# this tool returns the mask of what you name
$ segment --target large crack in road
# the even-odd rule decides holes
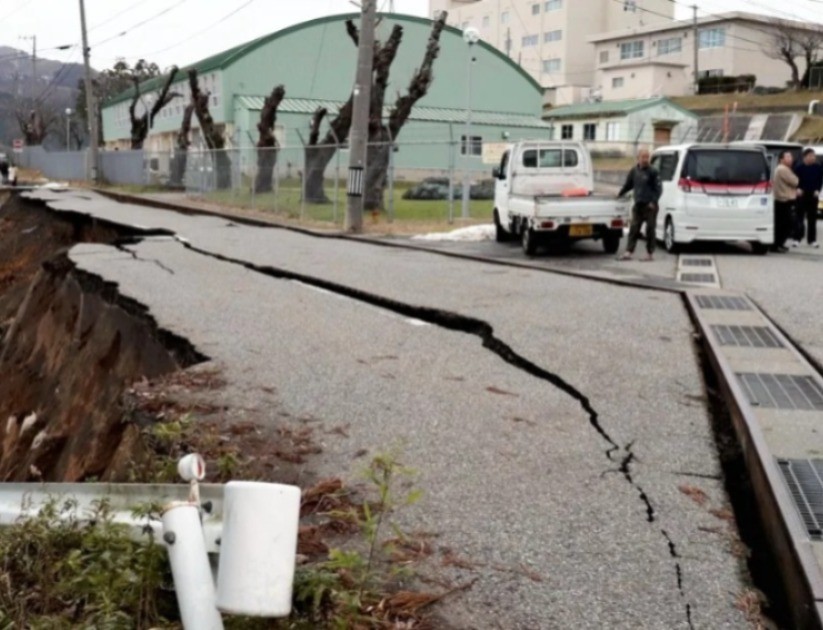
[[[641,485],[633,478],[632,465],[636,460],[633,450],[634,442],[630,442],[622,449],[602,424],[599,412],[594,408],[589,397],[558,374],[540,366],[516,352],[510,345],[495,335],[493,326],[485,321],[449,311],[410,304],[323,279],[270,266],[259,265],[200,248],[185,240],[178,239],[179,243],[193,252],[227,263],[233,264],[276,279],[297,282],[325,291],[446,329],[479,337],[484,347],[515,368],[550,384],[576,401],[587,414],[590,426],[609,446],[603,451],[608,460],[613,462],[616,453],[622,450],[626,452],[619,466],[619,470],[625,480],[637,494],[645,509],[648,523],[655,524],[657,517],[652,501]],[[692,609],[683,585],[683,571],[677,547],[666,530],[661,528],[661,533],[673,563],[679,597],[684,600],[686,622],[689,628],[693,628]]]

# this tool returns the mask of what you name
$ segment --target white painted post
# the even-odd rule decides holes
[[[214,583],[208,558],[198,505],[186,503],[171,504],[162,515],[163,531],[163,539],[166,545],[173,576],[178,603],[184,628],[188,630],[223,630],[222,618],[217,608]]]
[[[301,493],[299,487],[257,482],[232,481],[226,484],[224,498],[223,529],[218,573],[217,606],[224,613],[266,617],[287,617],[291,611],[292,587],[295,569]]]

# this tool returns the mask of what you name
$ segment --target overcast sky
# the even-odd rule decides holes
[[[162,68],[174,64],[182,66],[257,37],[303,21],[332,14],[358,11],[350,0],[85,0],[93,67],[100,69],[110,67],[118,57],[124,57],[130,62],[142,58],[157,62]],[[77,0],[0,0],[0,44],[31,50],[31,41],[19,37],[37,35],[38,56],[65,61],[81,61],[79,8]],[[697,5],[706,12],[742,11],[768,13],[783,17],[823,22],[823,0],[697,0]],[[394,0],[395,12],[428,15],[428,0]],[[677,18],[689,17],[692,0],[672,0],[678,3]],[[388,9],[391,0],[379,0],[381,9]],[[63,45],[74,46],[64,52],[54,48]]]

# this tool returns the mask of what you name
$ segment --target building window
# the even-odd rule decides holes
[[[470,146],[467,148],[467,136],[463,135],[461,137],[461,155],[468,155],[472,157],[477,157],[482,156],[482,136],[471,136]]]
[[[620,137],[620,122],[608,122],[606,125],[606,141],[619,141]]]
[[[508,24],[509,22],[509,11],[505,11],[501,13],[500,20],[501,24]]]
[[[560,72],[562,67],[561,59],[557,58],[552,58],[554,59],[543,60],[543,65],[542,63],[544,73],[553,73]]]
[[[539,42],[539,38],[538,35],[528,35],[523,37],[522,38],[521,43],[522,47],[528,47],[537,46]]]
[[[547,12],[552,11],[556,11],[562,9],[562,0],[546,0],[545,5],[545,11]]]
[[[556,30],[544,33],[544,43],[554,42],[562,40],[562,30]]]
[[[599,60],[601,64],[603,64],[608,63],[609,59],[609,51],[605,50],[607,51],[601,51],[599,55]]]
[[[540,11],[540,4],[535,3],[537,4],[532,4],[531,9],[532,15],[539,15]]]
[[[622,60],[642,58],[644,55],[644,42],[641,40],[621,44],[620,43],[621,59]]]
[[[705,29],[700,30],[698,47],[701,49],[708,48],[716,48],[725,46],[726,31],[722,26],[717,28]]]
[[[698,78],[720,77],[724,76],[723,75],[723,69],[710,69],[708,70],[698,71]]]
[[[573,125],[569,124],[565,124],[567,125],[562,125],[561,130],[561,139],[568,140],[573,139]]]
[[[490,24],[490,17],[487,15],[482,18],[482,27],[485,28],[489,28]]]
[[[663,39],[657,41],[657,55],[663,55],[682,52],[682,40],[678,37],[673,38]]]
[[[596,124],[592,123],[587,123],[583,125],[583,139],[592,141],[596,139]]]
[[[624,85],[624,78],[622,77],[615,77],[613,78],[612,79],[612,88],[622,88]]]

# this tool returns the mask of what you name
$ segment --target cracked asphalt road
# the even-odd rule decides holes
[[[328,434],[322,455],[308,465],[314,475],[356,474],[364,461],[356,457],[361,448],[373,453],[400,445],[405,463],[419,469],[426,500],[402,516],[406,526],[439,533],[436,543],[481,566],[474,569],[440,568],[458,580],[481,576],[475,586],[444,609],[458,628],[609,628],[748,627],[733,603],[746,584],[743,569],[720,520],[707,509],[727,506],[691,334],[693,330],[679,296],[614,286],[527,269],[505,268],[367,244],[316,238],[279,230],[230,225],[225,219],[194,217],[112,202],[84,192],[82,199],[69,193],[57,196],[56,209],[92,214],[100,219],[169,230],[186,239],[190,247],[170,239],[149,239],[123,249],[78,245],[70,254],[78,267],[118,284],[120,292],[148,306],[159,325],[185,337],[222,367],[231,386],[223,394],[232,408],[254,411],[257,417],[275,423],[274,408],[320,420],[326,428],[349,425],[348,438]],[[522,363],[498,355],[489,337],[463,331],[454,316],[483,321]],[[699,506],[681,490],[685,485],[705,491],[709,505]],[[580,402],[584,396],[597,414],[597,424]],[[562,391],[547,375],[561,378],[570,387]]]

